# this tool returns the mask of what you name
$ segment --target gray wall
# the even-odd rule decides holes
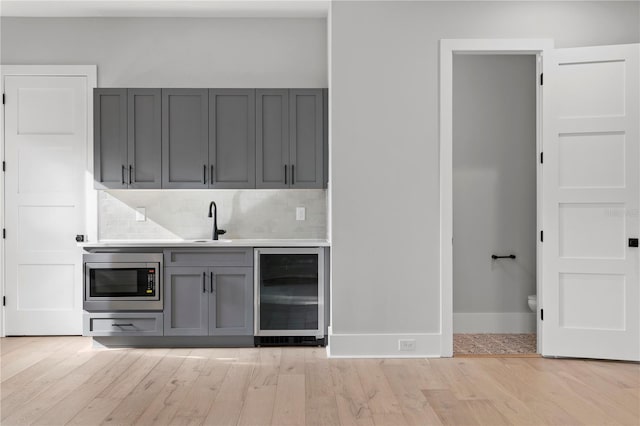
[[[527,303],[527,296],[535,293],[536,255],[536,55],[455,55],[453,62],[453,223],[454,236],[453,257],[453,313],[493,313],[530,312]],[[491,260],[493,253],[501,255],[516,254],[516,260]]]
[[[326,19],[139,18],[1,18],[1,64],[98,64],[98,87],[327,87]]]
[[[345,338],[354,341],[353,335],[395,333],[440,333],[439,246],[438,47],[441,38],[554,38],[557,47],[583,46],[640,42],[640,2],[355,2],[341,1],[332,3],[330,22],[331,147],[332,269],[332,333],[346,334]],[[397,350],[397,340],[391,340],[388,348],[375,347],[372,351],[388,353]]]

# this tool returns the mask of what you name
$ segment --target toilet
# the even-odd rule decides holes
[[[528,298],[528,305],[531,310],[531,311],[536,312],[537,308],[537,295],[529,295]]]

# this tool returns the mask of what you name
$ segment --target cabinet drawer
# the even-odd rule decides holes
[[[163,336],[163,313],[85,313],[83,317],[83,335],[88,336]]]
[[[253,266],[253,248],[241,247],[229,247],[225,248],[206,249],[208,248],[165,250],[164,255],[165,266]]]

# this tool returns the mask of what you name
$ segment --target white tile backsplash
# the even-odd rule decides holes
[[[218,207],[218,228],[228,230],[224,238],[277,239],[327,239],[327,190],[112,190],[98,192],[99,240],[150,239],[188,239],[211,238],[212,219],[208,217],[209,201],[215,201]],[[296,221],[296,207],[306,207],[306,221]],[[146,221],[136,221],[137,208],[146,208]]]

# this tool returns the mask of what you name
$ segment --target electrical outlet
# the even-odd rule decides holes
[[[398,341],[399,351],[415,351],[416,349],[416,340],[414,339],[399,339]]]
[[[139,222],[142,221],[146,221],[146,208],[144,207],[137,207],[136,209],[136,213],[135,220]]]
[[[306,219],[306,211],[305,207],[297,207],[296,210],[296,220],[301,221],[307,220]]]

